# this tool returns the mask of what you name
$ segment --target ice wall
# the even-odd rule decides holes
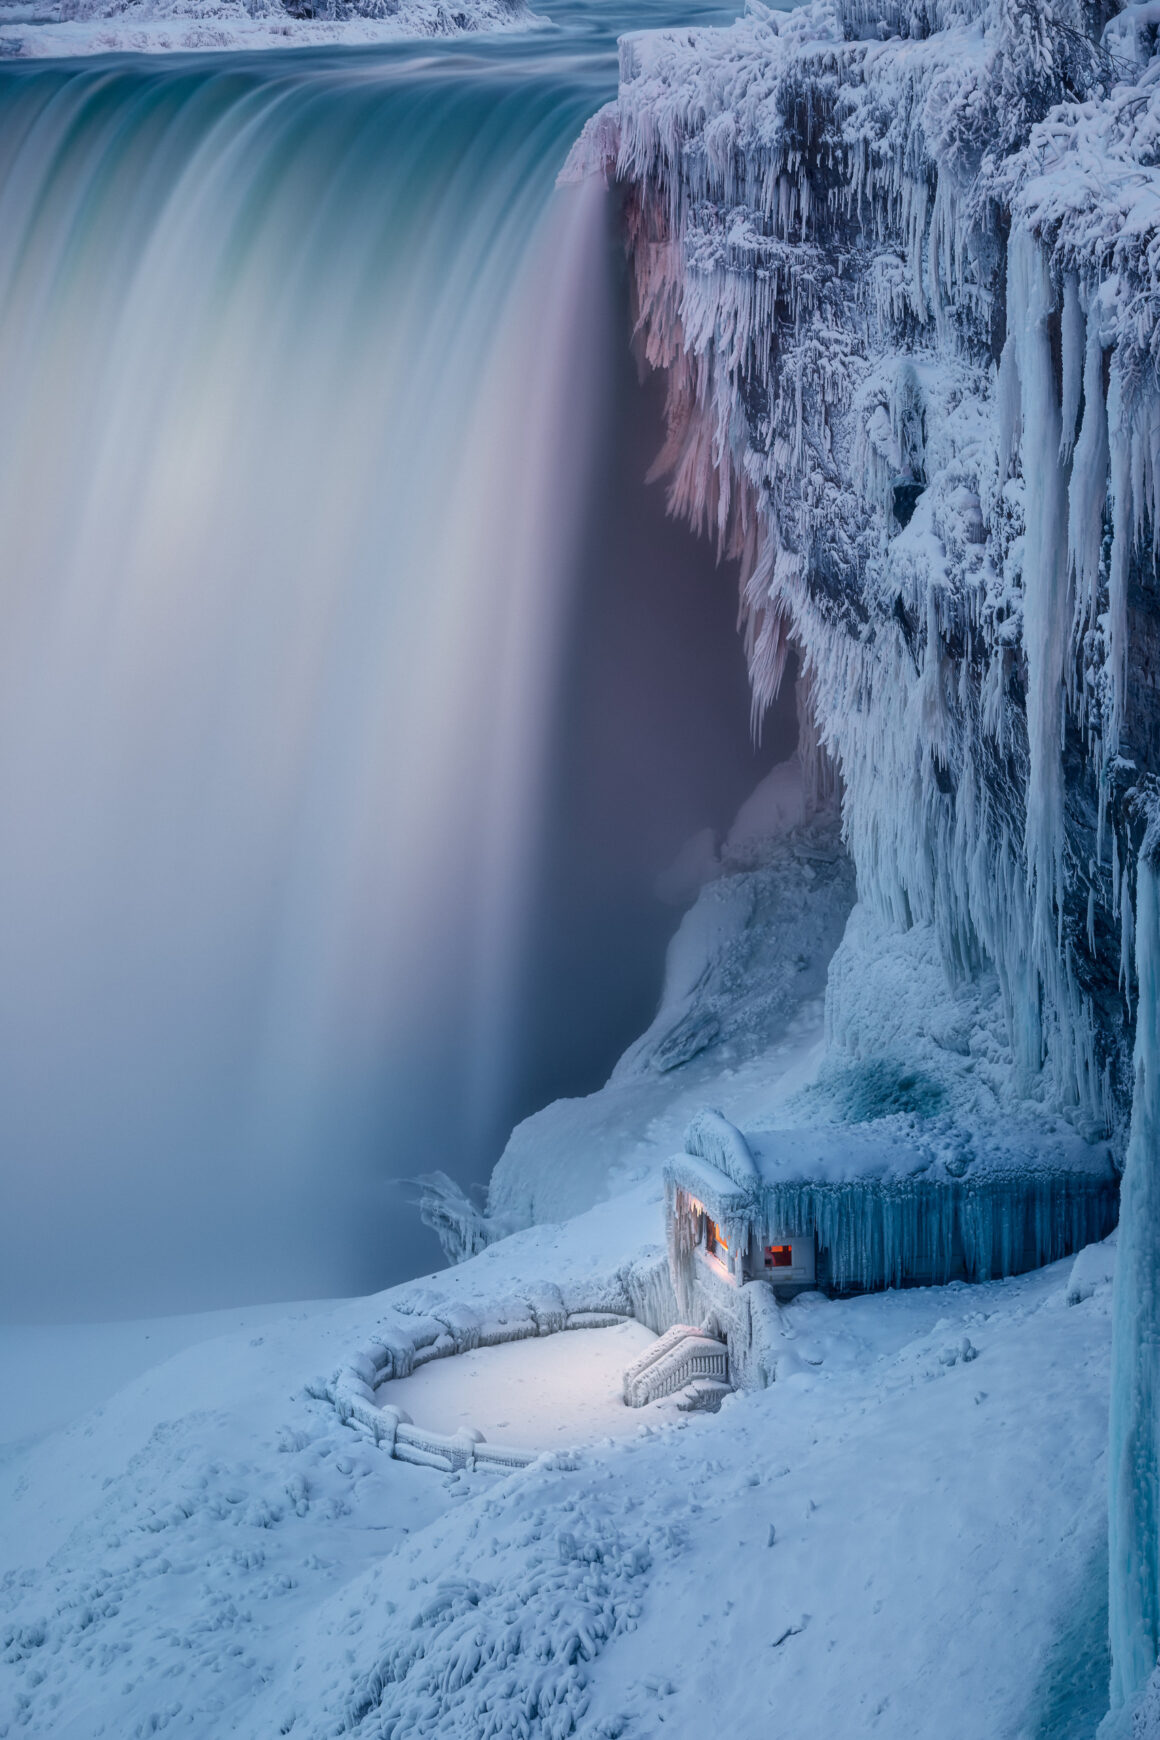
[[[1122,1215],[1113,1299],[1114,1381],[1109,1452],[1110,1505],[1109,1542],[1111,1572],[1110,1619],[1113,1641],[1113,1705],[1128,1703],[1153,1670],[1160,1650],[1160,1446],[1156,1424],[1160,1415],[1160,1349],[1156,1331],[1160,1316],[1160,1099],[1160,836],[1152,829],[1139,862],[1137,952],[1140,988],[1135,1057],[1136,1081],[1131,1132],[1122,1187]]]
[[[1152,489],[1151,424],[1139,384],[1149,356],[1139,301],[1105,283],[1109,222],[1085,217],[1097,164],[1103,201],[1130,179],[1105,138],[1082,165],[1043,172],[1059,149],[1058,97],[1089,92],[1108,134],[1151,115],[1149,89],[1106,95],[1112,62],[1096,40],[1101,20],[1082,7],[1051,28],[1032,8],[995,6],[870,19],[861,9],[817,5],[782,19],[755,10],[729,32],[660,33],[623,42],[621,98],[591,124],[573,167],[602,163],[629,188],[629,231],[646,356],[669,375],[670,500],[742,558],[742,606],[758,707],[776,690],[790,639],[800,647],[820,737],[839,767],[861,898],[896,924],[934,923],[951,974],[997,971],[1023,1090],[1068,1107],[1092,1127],[1123,1128],[1130,1099],[1132,863],[1156,734],[1150,706],[1132,706],[1126,609]]]
[[[797,649],[819,738],[837,767],[865,922],[853,939],[918,928],[935,939],[947,984],[992,983],[1010,1047],[1005,1094],[1032,1098],[1123,1147],[1147,1080],[1148,942],[1135,934],[1152,884],[1135,869],[1160,770],[1160,624],[1155,585],[1160,408],[1156,369],[1160,299],[1160,103],[1151,12],[1068,0],[937,0],[932,4],[821,0],[781,17],[756,3],[731,30],[642,34],[623,41],[619,99],[590,124],[571,166],[621,181],[645,356],[668,375],[670,502],[742,560],[741,605],[758,711],[777,690],[789,646]],[[1160,1326],[1147,1286],[1122,1304],[1115,1385],[1137,1438],[1123,1453],[1144,1484],[1123,1483],[1116,1577],[1134,1590],[1155,1552],[1155,1427],[1140,1356]],[[1118,1696],[1130,1697],[1156,1648],[1154,1598],[1134,1617],[1113,1599]],[[1129,1249],[1154,1249],[1158,1214],[1141,1182],[1149,1139],[1133,1134],[1136,1175],[1124,1199]],[[836,1043],[851,1025],[838,1006],[829,1027]],[[873,984],[877,956],[867,953],[860,977]]]

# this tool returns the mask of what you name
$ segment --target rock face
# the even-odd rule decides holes
[[[907,1046],[887,990],[902,935],[929,937],[948,987],[973,987],[978,1031],[1004,1028],[1010,1049],[994,1094],[1035,1099],[1127,1153],[1112,1429],[1113,1703],[1130,1702],[1155,1661],[1160,1633],[1156,1417],[1160,1195],[1152,1181],[1158,1113],[1155,828],[1160,760],[1157,551],[1159,463],[1160,89],[1152,9],[1058,0],[821,0],[779,16],[754,1],[730,30],[660,32],[623,41],[619,99],[594,120],[573,156],[573,173],[599,168],[622,186],[644,355],[668,376],[670,502],[742,558],[742,611],[758,709],[775,693],[791,645],[805,674],[817,742],[837,768],[861,905],[828,988],[831,1037],[851,1031],[842,985],[856,987],[863,1056],[872,1055],[875,984],[898,1051]],[[972,1031],[950,1047],[972,1068]]]

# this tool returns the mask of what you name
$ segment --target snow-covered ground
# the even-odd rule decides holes
[[[1,1473],[5,1538],[0,1733],[80,1740],[168,1731],[196,1735],[535,1736],[689,1736],[707,1724],[748,1737],[777,1724],[807,1737],[922,1736],[967,1740],[1090,1736],[1106,1700],[1105,1464],[1110,1264],[1089,1258],[1069,1304],[1070,1263],[992,1286],[917,1290],[837,1303],[807,1295],[784,1311],[785,1362],[772,1389],[731,1399],[719,1413],[593,1444],[564,1466],[550,1455],[512,1476],[441,1474],[392,1460],[309,1392],[315,1377],[390,1318],[558,1286],[597,1289],[655,1227],[656,1202],[638,1191],[571,1224],[521,1232],[442,1277],[194,1347],[136,1381],[99,1411],[16,1458]],[[517,1385],[495,1378],[499,1420],[525,1406]],[[539,1341],[535,1354],[564,1351],[583,1331]]]
[[[823,1071],[821,991],[853,891],[825,808],[742,867],[723,864],[681,924],[658,1017],[600,1095],[550,1108],[516,1132],[483,1216],[449,1192],[442,1208],[476,1253],[450,1269],[367,1299],[306,1307],[185,1348],[61,1431],[12,1446],[0,1466],[0,1740],[146,1735],[472,1740],[519,1734],[530,1740],[657,1740],[715,1729],[749,1739],[776,1726],[807,1740],[1089,1740],[1107,1704],[1107,1408],[1112,1246],[1016,1279],[832,1300],[811,1292],[770,1313],[769,1389],[730,1396],[715,1416],[622,1407],[618,1379],[650,1335],[643,1325],[563,1329],[580,1314],[657,1306],[666,1283],[660,1165],[691,1109],[712,1099],[745,1121],[895,1124],[908,1116],[896,1081],[879,1105],[862,1077],[849,984],[846,1046],[829,1007],[830,1058]],[[897,966],[894,1001],[922,1007],[920,1062],[948,1117],[970,1118],[969,1065],[1001,1084],[1004,1062],[970,996],[930,995],[922,957]],[[394,1402],[432,1432],[471,1424],[492,1441],[544,1449],[527,1469],[446,1473],[394,1459],[374,1436],[380,1411]],[[43,1385],[68,1389],[81,1338],[45,1337]]]
[[[186,1348],[238,1331],[253,1331],[290,1314],[301,1315],[330,1308],[322,1303],[297,1305],[269,1304],[159,1318],[62,1326],[0,1324],[0,1456],[10,1453],[13,1446],[65,1425],[106,1401],[127,1383]]]

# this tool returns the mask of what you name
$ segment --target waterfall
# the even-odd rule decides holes
[[[603,195],[586,188],[553,191],[558,168],[593,101],[584,84],[416,52],[388,56],[3,69],[0,118],[0,836],[0,1092],[6,1125],[1,1307],[104,1309],[340,1289],[407,1271],[413,1230],[380,1180],[469,1159],[495,1134],[559,641],[607,348]],[[347,1247],[371,1216],[381,1253],[360,1273]]]

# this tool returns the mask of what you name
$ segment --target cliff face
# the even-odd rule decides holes
[[[777,689],[789,646],[799,651],[818,742],[837,767],[861,906],[830,973],[828,1018],[832,1045],[872,1055],[878,1006],[897,1049],[908,1043],[889,993],[891,967],[918,935],[953,1000],[967,986],[1005,1035],[1005,1067],[986,1084],[998,1100],[1036,1099],[1128,1151],[1113,1415],[1112,1624],[1117,1660],[1113,1701],[1130,1699],[1155,1660],[1160,1627],[1154,1412],[1160,1384],[1151,1347],[1160,1217],[1152,1208],[1150,1129],[1157,1128],[1154,829],[1160,765],[1160,605],[1156,569],[1160,464],[1160,74],[1153,7],[1132,5],[1115,17],[1083,0],[820,1],[779,16],[754,1],[731,30],[656,33],[623,41],[620,97],[590,124],[572,169],[601,168],[623,188],[644,354],[668,375],[670,503],[743,557],[741,604],[758,712]],[[947,1042],[972,1072],[987,1018]]]
[[[1157,415],[1153,347],[1160,89],[1143,57],[1150,28],[1129,11],[1112,24],[1084,4],[882,7],[819,0],[787,16],[756,7],[730,31],[664,32],[624,40],[620,99],[591,124],[579,160],[603,159],[625,188],[643,344],[650,363],[668,371],[671,503],[744,557],[742,604],[758,710],[776,690],[790,643],[801,649],[819,739],[839,769],[861,900],[892,930],[929,925],[952,981],[994,972],[1010,1038],[1015,1088],[1124,1138],[1132,1093],[1135,864],[1160,747],[1153,515]]]

